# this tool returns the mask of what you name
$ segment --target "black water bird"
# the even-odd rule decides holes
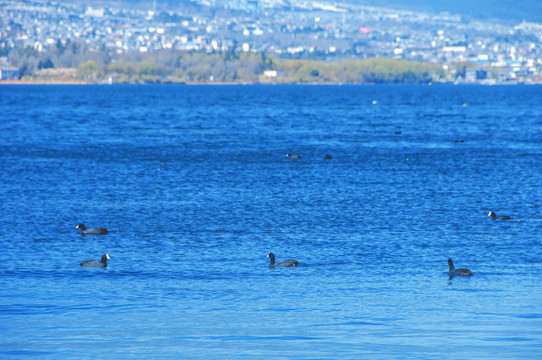
[[[291,267],[295,266],[299,264],[297,261],[293,260],[287,260],[279,263],[275,263],[275,256],[272,252],[268,253],[267,257],[271,258],[270,259],[269,267]]]
[[[101,258],[101,261],[90,260],[84,261],[80,264],[80,266],[85,267],[107,267],[107,260],[111,259],[110,258],[108,254],[104,254]]]
[[[456,275],[459,276],[472,276],[472,272],[468,269],[455,269],[452,259],[448,259],[449,270],[448,273],[450,277],[452,277]]]
[[[104,228],[96,228],[86,229],[85,225],[83,224],[78,224],[76,227],[76,229],[81,229],[81,234],[84,235],[90,234],[91,235],[95,235],[108,234],[108,230]]]
[[[493,219],[491,220],[509,220],[512,219],[508,216],[497,216],[494,212],[490,211],[488,215],[489,216]]]

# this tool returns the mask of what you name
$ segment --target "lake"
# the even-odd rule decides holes
[[[503,359],[538,358],[542,350],[542,86],[234,86],[142,85],[84,86],[0,86],[0,289],[0,359],[174,358],[179,359]],[[300,264],[291,268],[269,268],[268,252],[274,252],[278,262],[292,258]],[[474,276],[449,278],[447,259],[452,258],[457,268],[469,268]],[[82,235],[76,224],[109,229],[108,235]],[[83,260],[97,260],[109,253],[108,268],[80,267]],[[492,220],[488,212],[510,216],[511,220]],[[286,153],[299,154],[300,159],[287,158]]]

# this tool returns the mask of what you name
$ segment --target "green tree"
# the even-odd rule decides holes
[[[138,75],[149,75],[160,76],[165,74],[166,73],[165,69],[161,66],[158,65],[151,60],[143,60],[136,65],[136,71]]]
[[[98,67],[95,61],[91,60],[90,60],[80,64],[78,68],[79,76],[84,79],[87,80],[95,81],[97,79]]]
[[[131,62],[126,61],[122,62],[118,62],[112,63],[107,66],[107,69],[108,73],[119,74],[121,74],[126,75],[130,77],[134,75],[136,71],[134,64]]]

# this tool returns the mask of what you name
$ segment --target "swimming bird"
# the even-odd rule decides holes
[[[95,235],[104,234],[108,234],[108,230],[107,230],[104,228],[96,228],[86,229],[85,225],[81,224],[76,225],[76,229],[81,229],[81,234],[84,235],[88,234]]]
[[[512,219],[508,216],[497,216],[494,212],[490,211],[488,215],[489,216],[493,219],[491,220],[509,220]]]
[[[295,266],[299,264],[297,261],[293,260],[287,260],[279,263],[275,263],[275,256],[272,252],[268,253],[267,257],[271,258],[270,259],[269,267],[291,267]]]
[[[455,269],[452,259],[448,259],[449,270],[448,273],[450,277],[455,276],[453,275],[462,276],[472,276],[472,272],[470,270],[466,269]]]
[[[301,159],[301,156],[297,154],[292,154],[288,153],[287,155],[286,153],[286,157],[293,159]]]
[[[85,267],[107,267],[107,260],[111,259],[110,258],[108,254],[104,254],[101,258],[101,261],[90,260],[84,261],[80,264],[80,266]]]
[[[331,160],[332,159],[332,155],[331,157],[328,153],[328,155],[325,155],[324,160]]]

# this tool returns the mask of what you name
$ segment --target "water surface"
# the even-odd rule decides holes
[[[0,245],[0,358],[13,359],[168,358],[211,359],[293,358],[302,359],[436,359],[537,358],[542,352],[542,216],[542,87],[417,86],[114,86],[0,86]],[[278,260],[296,259],[300,267],[270,270],[266,254],[273,250]],[[448,279],[447,259],[452,257],[457,266],[472,269],[473,277]],[[80,222],[89,227],[107,227],[109,235],[84,237],[74,227]],[[105,252],[112,256],[107,269],[81,267],[80,261],[100,258]],[[509,221],[491,221],[488,211],[514,218]],[[286,159],[285,153],[301,154],[301,160]]]

